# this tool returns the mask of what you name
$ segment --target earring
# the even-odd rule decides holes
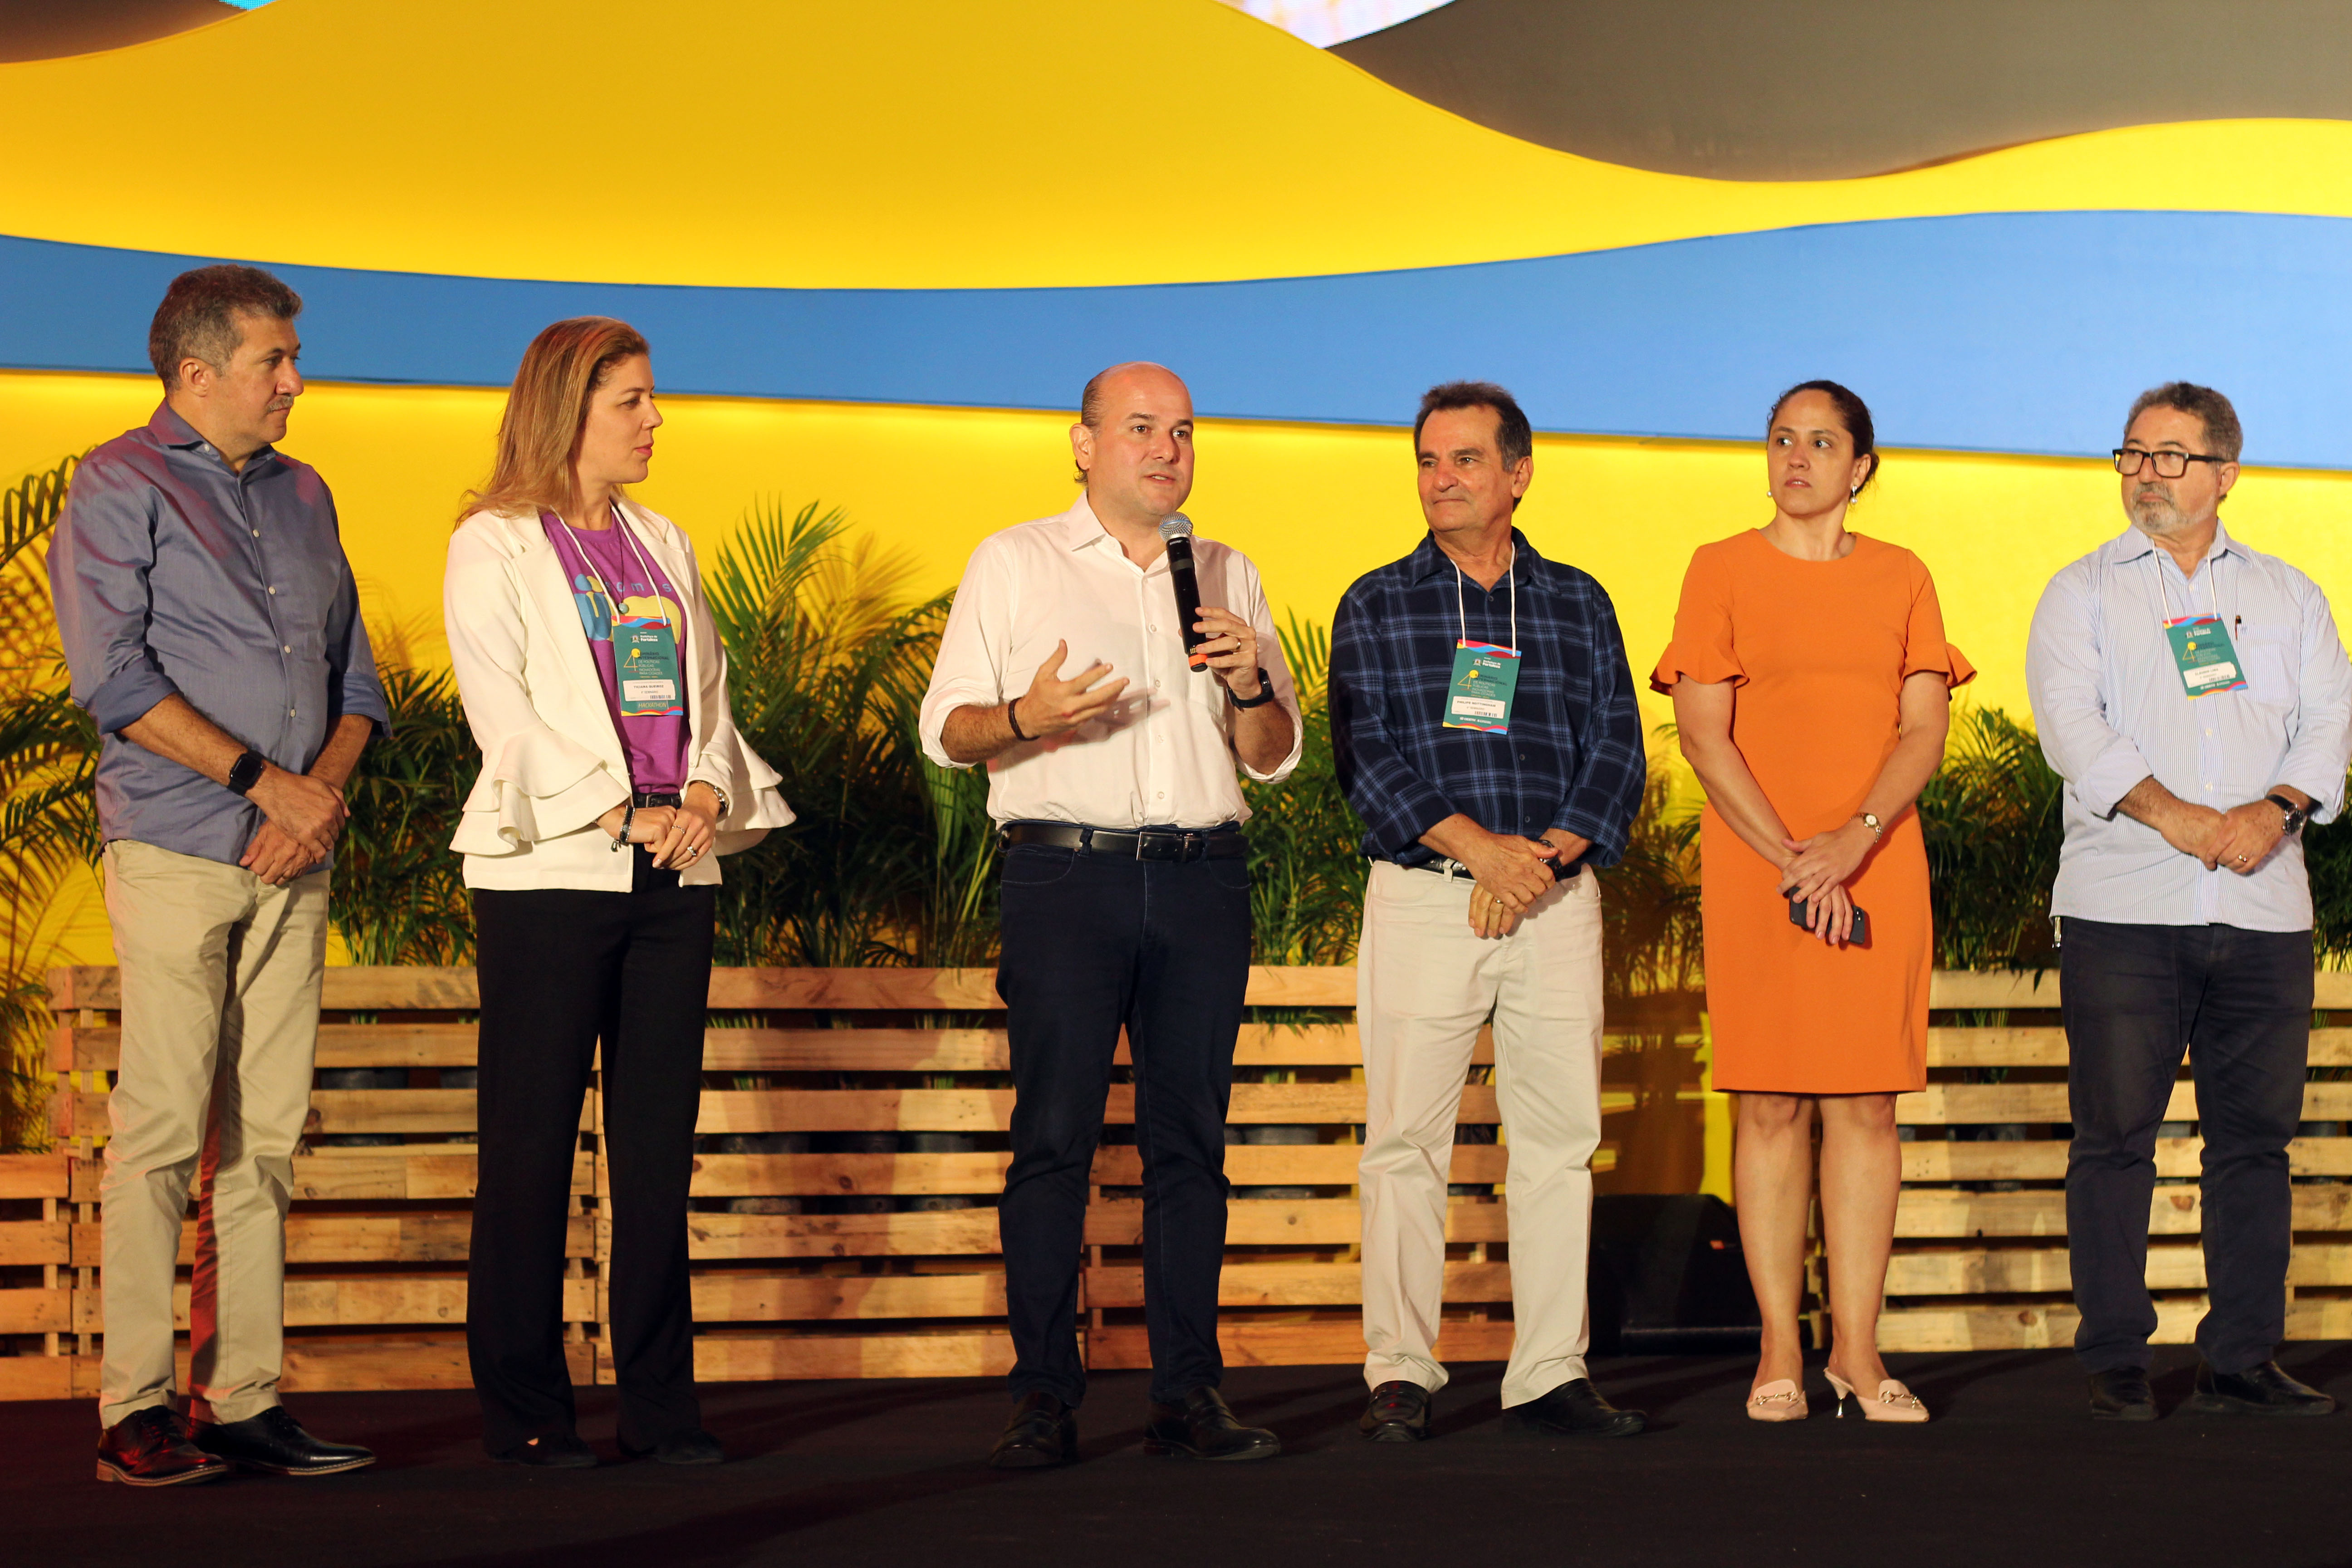
[[[1850,502],[1858,500],[1859,489],[1859,485],[1851,489],[1849,495]]]
[[[1775,493],[1769,486],[1764,493],[1768,499],[1775,499]]]

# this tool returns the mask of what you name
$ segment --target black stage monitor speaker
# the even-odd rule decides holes
[[[1595,1199],[1591,1266],[1593,1353],[1608,1354],[1727,1352],[1754,1349],[1760,1338],[1759,1318],[1731,1207],[1712,1194],[1613,1194]]]

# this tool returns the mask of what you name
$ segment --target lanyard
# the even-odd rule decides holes
[[[1511,634],[1510,648],[1517,653],[1516,614],[1516,579],[1514,571],[1516,561],[1515,545],[1510,561],[1507,563],[1506,576],[1510,582],[1510,614]],[[1457,584],[1457,616],[1461,628],[1461,642],[1468,643],[1463,586],[1463,572],[1456,562]]]
[[[646,573],[648,589],[660,611],[662,626],[675,638],[676,631],[667,616],[667,602],[659,578],[647,556],[636,543],[625,518],[616,506],[613,510],[614,523],[624,541],[625,552],[638,558]],[[558,514],[558,518],[597,590],[605,598],[611,620],[617,626],[620,618],[616,597],[604,581],[596,562],[589,556],[571,524]]]
[[[2168,585],[2163,575],[2163,553],[2160,549],[2150,552],[2152,566],[2158,578],[2159,593],[2159,625],[2168,626],[2178,623],[2170,615]],[[2221,618],[2219,583],[2218,579],[2221,556],[2209,558],[2206,563],[2209,573],[2209,592],[2214,605],[2213,618],[2217,623]],[[2232,629],[2242,625],[2242,583],[2237,586],[2232,596],[2240,611],[2232,616]],[[2193,613],[2187,598],[2189,589],[2186,584],[2184,589],[2183,620],[2189,618]]]

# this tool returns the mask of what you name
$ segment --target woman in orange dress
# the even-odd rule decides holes
[[[1935,589],[1924,563],[1906,549],[1846,531],[1846,511],[1878,469],[1872,420],[1861,399],[1833,382],[1807,382],[1782,395],[1769,417],[1766,457],[1776,512],[1767,526],[1698,549],[1685,576],[1672,641],[1651,681],[1674,699],[1681,748],[1707,793],[1702,825],[1702,906],[1716,1088],[1738,1094],[1734,1185],[1741,1235],[1763,1321],[1761,1353],[1748,1407],[1757,1420],[1790,1420],[1806,1415],[1799,1317],[1811,1184],[1813,1118],[1821,1123],[1821,1195],[1835,1340],[1827,1372],[1841,1404],[1855,1390],[1869,1419],[1924,1421],[1926,1407],[1885,1371],[1874,1342],[1901,1178],[1895,1097],[1923,1087],[1932,942],[1927,863],[1914,800],[1943,759],[1950,690],[1975,673],[1946,638]],[[1853,940],[1857,910],[1867,912],[1866,940]],[[1802,926],[1790,920],[1790,900],[1801,900]]]

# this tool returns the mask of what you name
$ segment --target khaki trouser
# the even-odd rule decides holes
[[[1447,1381],[1434,1351],[1441,1322],[1448,1178],[1456,1118],[1479,1027],[1493,1016],[1496,1091],[1508,1156],[1506,1193],[1516,1342],[1501,1392],[1506,1408],[1528,1402],[1585,1373],[1589,1325],[1587,1268],[1592,1194],[1590,1161],[1601,1139],[1601,923],[1599,885],[1589,870],[1550,890],[1508,937],[1482,941],[1466,925],[1472,880],[1375,862],[1370,870],[1359,955],[1359,1021],[1369,1097],[1364,1152],[1360,1163],[1362,1286],[1368,1384],[1403,1380],[1434,1391]]]
[[[308,1116],[326,935],[329,873],[319,870],[275,889],[243,868],[123,839],[105,847],[106,901],[121,969],[122,1034],[102,1188],[104,1331],[100,1419],[109,1426],[139,1409],[166,1403],[174,1385],[173,1275],[192,1180],[204,1169],[191,1308],[191,1409],[199,1419],[242,1421],[277,1405],[282,1353],[284,1220],[290,1194],[291,1157]]]

